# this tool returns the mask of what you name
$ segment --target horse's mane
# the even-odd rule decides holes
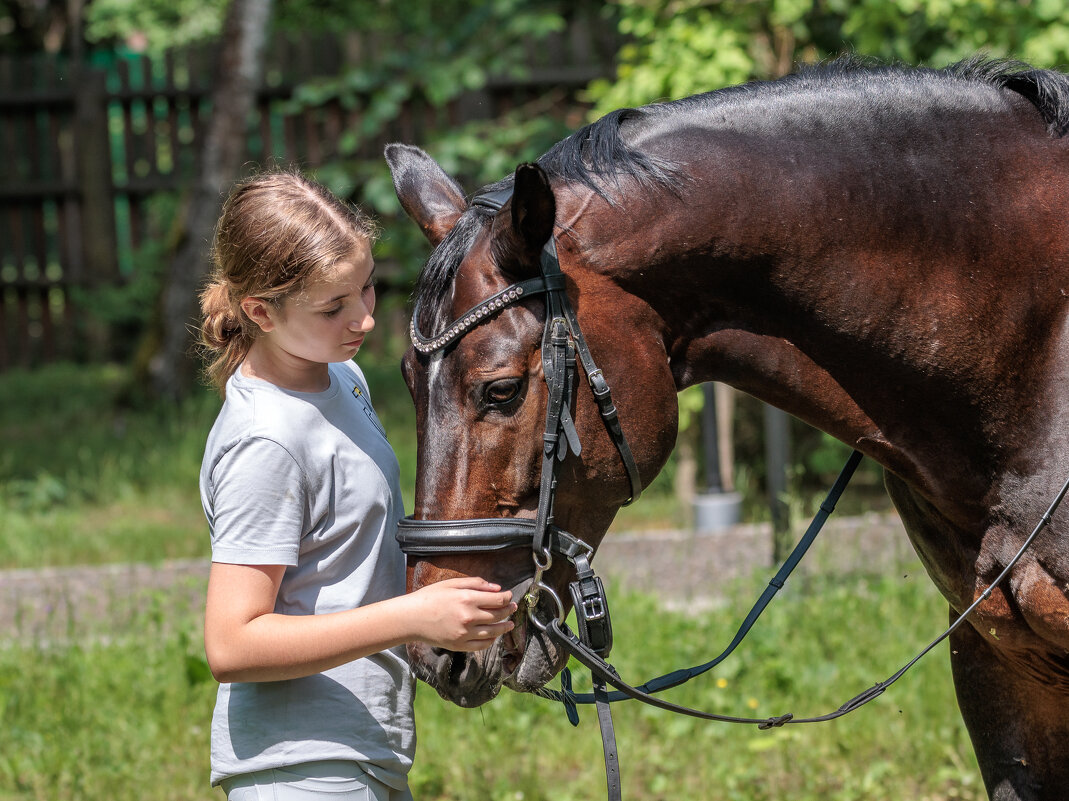
[[[645,187],[671,191],[678,181],[687,179],[681,165],[644,151],[633,144],[637,134],[669,116],[694,114],[736,99],[780,96],[801,90],[821,91],[847,85],[875,91],[891,82],[925,84],[952,83],[1011,90],[1030,100],[1041,114],[1051,136],[1061,137],[1069,133],[1069,74],[1035,68],[1021,61],[977,55],[941,69],[882,63],[853,54],[802,68],[777,80],[750,82],[672,101],[613,111],[555,144],[537,161],[555,184],[576,183],[590,188],[611,203],[617,203],[621,177]],[[477,207],[467,211],[425,265],[415,290],[416,307],[438,308],[464,255],[468,252],[491,212]],[[423,313],[420,324],[428,326],[448,322]],[[503,189],[512,185],[511,175],[483,190]]]
[[[1033,103],[1048,125],[1048,131],[1052,136],[1061,137],[1069,133],[1069,76],[1060,72],[1034,68],[1022,62],[1008,59],[995,59],[976,56],[945,68],[942,72],[953,77],[977,81],[1017,92]]]
[[[977,55],[941,69],[885,64],[854,55],[848,55],[833,60],[803,67],[793,73],[773,81],[755,81],[673,101],[617,110],[588,125],[552,147],[538,162],[550,176],[566,182],[579,182],[605,195],[606,177],[615,183],[622,174],[643,184],[671,185],[678,166],[629,147],[626,129],[639,127],[664,115],[699,111],[744,95],[783,94],[803,88],[819,90],[846,83],[877,88],[888,80],[909,81],[961,81],[1015,91],[1034,104],[1043,117],[1052,136],[1060,137],[1069,133],[1069,76],[1056,71],[1036,69],[1020,61]]]

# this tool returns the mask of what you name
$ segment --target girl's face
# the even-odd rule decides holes
[[[295,366],[348,361],[357,353],[366,336],[374,327],[373,314],[376,300],[373,277],[374,264],[368,243],[361,243],[349,258],[337,264],[332,278],[309,285],[299,296],[286,298],[279,309],[265,303],[260,314],[267,319],[256,320],[266,335],[259,340],[272,351],[275,359]]]

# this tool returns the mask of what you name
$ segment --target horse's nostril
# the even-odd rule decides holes
[[[458,682],[466,664],[466,655],[460,652],[456,652],[452,654],[450,666],[449,680],[451,684],[456,685]]]

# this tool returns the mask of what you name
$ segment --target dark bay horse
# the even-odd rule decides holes
[[[612,393],[643,482],[653,480],[675,444],[678,390],[710,379],[725,382],[813,424],[880,463],[913,545],[955,617],[984,592],[1024,541],[1069,471],[1069,78],[1019,64],[975,59],[939,71],[835,62],[780,79],[611,114],[570,136],[493,188],[512,190],[500,211],[469,204],[462,189],[419,149],[395,144],[386,150],[400,202],[435,247],[417,288],[418,328],[428,334],[510,284],[538,275],[542,244],[554,237],[571,304]],[[416,519],[533,518],[538,504],[546,389],[540,352],[547,304],[537,296],[486,316],[450,345],[427,355],[409,349],[402,366],[417,409],[419,441]],[[958,699],[990,796],[1000,800],[1069,798],[1069,514],[1061,510],[1008,576],[951,637],[951,661]],[[448,700],[470,707],[491,699],[502,685],[524,692],[542,686],[568,657],[535,627],[519,625],[499,646],[479,654],[454,654],[419,645],[409,649],[416,671]],[[579,392],[573,414],[583,450],[561,462],[555,512],[558,525],[596,548],[619,507],[631,494],[626,472],[589,393]],[[523,594],[533,578],[530,549],[409,557],[411,588],[459,574],[484,576]],[[569,577],[559,563],[546,576],[561,591]]]

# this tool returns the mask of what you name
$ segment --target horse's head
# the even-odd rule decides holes
[[[548,391],[542,353],[548,300],[538,292],[487,311],[444,346],[410,347],[401,365],[417,411],[418,449],[415,520],[534,519],[538,516]],[[505,288],[540,277],[540,252],[553,235],[558,204],[545,173],[536,165],[520,165],[499,209],[468,205],[458,185],[416,147],[390,146],[387,153],[400,203],[436,248],[417,286],[413,330],[433,339],[457,318]],[[648,481],[662,466],[675,441],[677,408],[664,345],[650,325],[651,312],[595,271],[584,268],[571,223],[566,243],[558,238],[568,294],[591,352],[609,383],[642,480]],[[451,653],[416,642],[408,648],[417,675],[455,703],[472,707],[492,699],[503,684],[519,692],[539,688],[563,667],[568,656],[530,620],[524,601],[536,570],[530,540],[483,551],[477,547],[408,554],[409,591],[454,576],[479,576],[508,588],[520,604],[515,629],[487,651],[471,654]],[[633,494],[628,472],[579,368],[572,412],[582,452],[569,451],[559,464],[553,514],[557,526],[596,548],[619,507]],[[540,593],[536,615],[545,621],[561,613],[553,593],[568,607],[566,586],[575,571],[559,557],[541,579],[552,592]]]

